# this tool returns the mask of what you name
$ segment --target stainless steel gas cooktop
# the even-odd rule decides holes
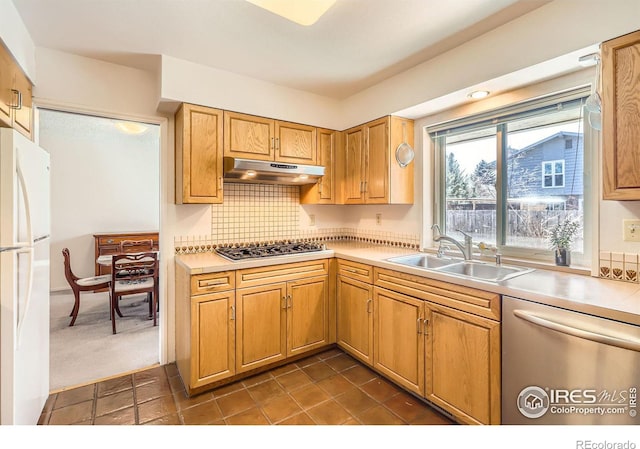
[[[218,254],[227,259],[233,261],[239,261],[249,259],[296,254],[326,250],[325,244],[314,242],[299,242],[286,241],[267,244],[253,244],[242,246],[219,247],[215,250]]]

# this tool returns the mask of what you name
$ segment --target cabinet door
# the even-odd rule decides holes
[[[10,107],[14,101],[14,95],[12,91],[13,87],[14,69],[14,62],[6,48],[0,43],[0,121],[8,126],[12,126],[12,110]]]
[[[14,89],[20,93],[19,98],[19,107],[14,110],[13,127],[32,141],[33,135],[33,118],[32,95],[32,84],[24,74],[16,66],[14,82]]]
[[[373,365],[373,287],[360,281],[338,276],[337,289],[337,341],[342,348],[358,359],[369,365]]]
[[[192,319],[191,332],[191,339],[192,343],[190,388],[195,388],[231,376],[235,374],[235,294],[233,290],[224,292],[191,297],[191,315]]]
[[[246,371],[284,359],[286,355],[286,283],[280,283],[271,285],[240,289],[236,291],[237,304],[236,323],[236,368],[237,374]]]
[[[328,345],[328,280],[327,276],[288,282],[287,287],[287,357],[323,346]]]
[[[364,200],[364,156],[365,134],[364,127],[362,126],[345,131],[344,135],[345,145],[345,150],[343,162],[343,198],[345,204],[363,204]]]
[[[275,161],[287,162],[311,165],[317,165],[317,153],[316,128],[311,126],[281,121],[275,121]]]
[[[389,378],[413,392],[424,396],[424,362],[425,358],[423,329],[424,307],[424,301],[375,287],[374,292],[374,368]]]
[[[388,118],[384,118],[368,123],[365,128],[366,138],[365,149],[366,147],[364,196],[366,204],[384,204],[389,202],[389,133]]]
[[[222,177],[223,111],[210,108],[187,104],[183,104],[175,116],[176,142],[175,156],[176,160],[176,204],[223,203],[223,186]]]
[[[426,398],[450,412],[463,422],[479,424],[499,424],[501,398],[500,323],[456,310],[429,304],[426,308],[426,345]]]
[[[334,164],[336,156],[336,148],[339,132],[326,129],[317,129],[317,139],[318,165],[325,166],[325,173],[316,184],[301,185],[300,203],[305,204],[336,204],[336,199],[335,191],[336,187],[336,177]]]
[[[270,161],[274,160],[275,144],[275,121],[267,118],[256,116],[226,111],[224,113],[224,156]]]
[[[602,43],[602,84],[603,88],[602,107],[603,168],[603,199],[608,200],[640,200],[640,192],[640,126],[640,30]]]

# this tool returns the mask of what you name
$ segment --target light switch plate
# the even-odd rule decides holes
[[[624,219],[623,222],[623,240],[633,242],[640,242],[640,220],[634,219]]]
[[[309,226],[315,226],[315,216],[314,214],[310,214],[309,217]]]
[[[381,225],[381,215],[382,215],[381,213],[377,213],[376,216],[376,223],[377,225]]]

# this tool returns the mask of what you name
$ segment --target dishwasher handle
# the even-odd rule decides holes
[[[517,309],[513,311],[514,316],[539,326],[547,328],[558,332],[599,343],[640,352],[640,340],[632,337],[625,339],[609,335],[602,334],[556,322],[527,311]]]

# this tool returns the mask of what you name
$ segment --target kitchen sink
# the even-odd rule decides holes
[[[497,282],[506,280],[524,274],[534,271],[533,269],[516,267],[510,266],[494,265],[481,262],[467,261],[457,263],[444,266],[437,270],[438,271],[455,275],[467,277],[481,280]]]
[[[443,257],[440,258],[434,255],[422,254],[413,254],[405,256],[400,256],[387,259],[388,261],[414,267],[432,269],[439,268],[460,262],[460,259],[447,258]]]
[[[465,261],[461,259],[442,257],[440,258],[434,255],[418,253],[404,256],[398,256],[387,259],[387,261],[413,267],[424,269],[430,271],[445,273],[455,276],[493,282],[503,281],[509,279],[534,271],[533,269],[501,265],[495,265],[478,261]]]

